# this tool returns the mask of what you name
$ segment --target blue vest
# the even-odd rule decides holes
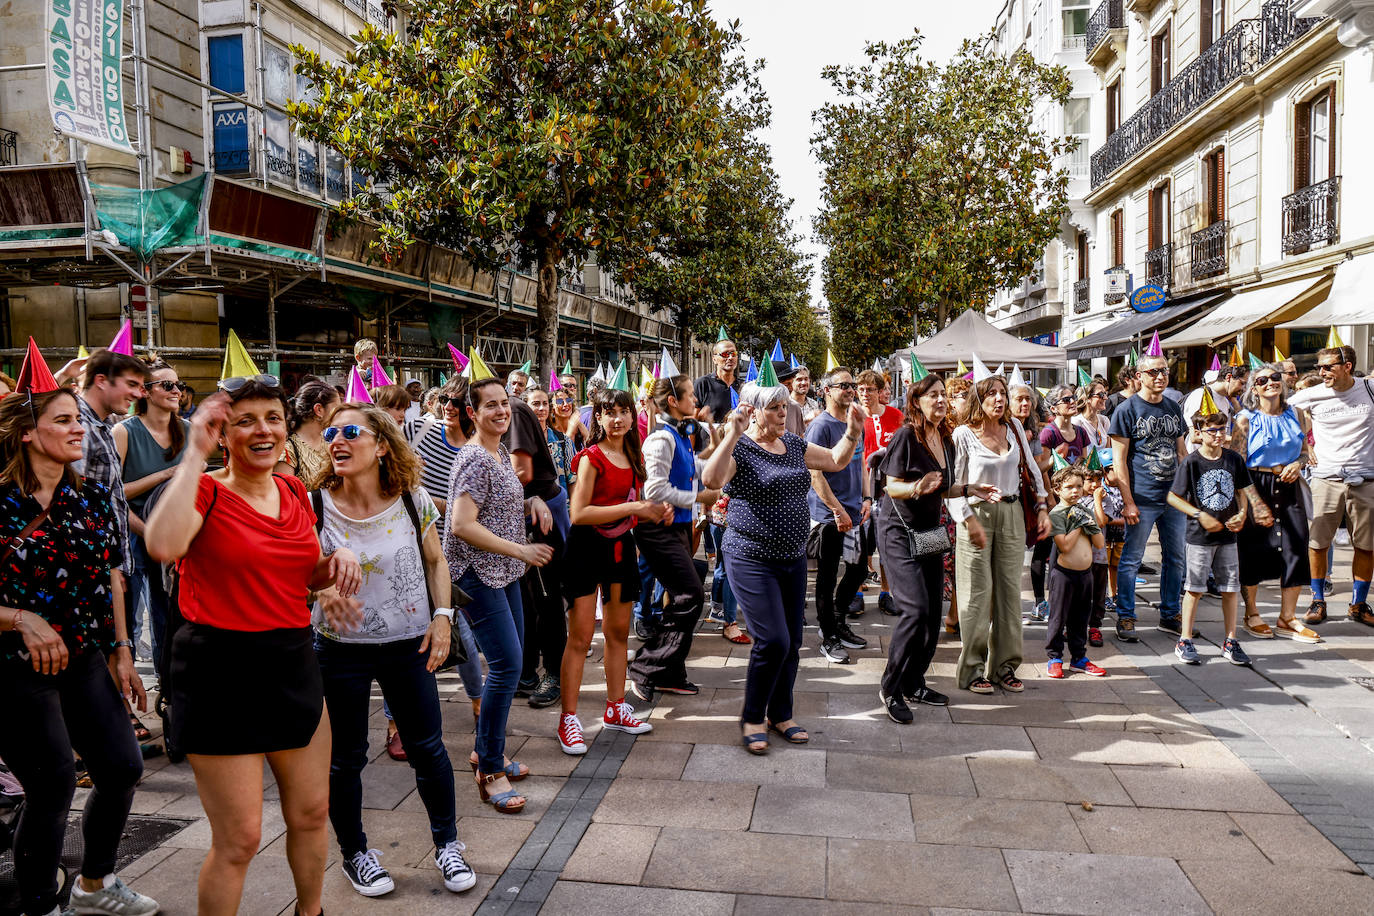
[[[665,429],[674,437],[675,445],[669,477],[669,484],[677,490],[693,490],[697,477],[693,447],[691,442],[672,424],[662,423],[661,428]],[[688,523],[692,521],[693,510],[688,508],[675,507],[673,520],[675,524]]]

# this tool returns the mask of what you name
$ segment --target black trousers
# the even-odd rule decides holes
[[[76,781],[73,749],[80,754],[94,785],[86,803],[82,821],[83,851],[81,874],[94,880],[113,873],[119,844],[144,763],[122,702],[103,655],[95,650],[71,654],[68,667],[57,675],[38,675],[26,661],[0,661],[0,757],[23,786],[26,801],[14,838],[15,869],[22,913],[46,914],[58,905],[56,876]]]
[[[934,656],[938,641],[939,627],[943,619],[942,599],[944,554],[912,558],[906,532],[895,518],[888,524],[885,515],[878,524],[878,545],[880,558],[888,577],[889,589],[899,613],[893,627],[887,663],[881,681],[882,693],[887,696],[912,696],[925,685],[925,675]]]
[[[1105,603],[1109,586],[1109,566],[1105,563],[1094,563],[1091,568],[1092,574],[1092,607],[1088,626],[1101,629],[1105,615]]]
[[[867,576],[867,556],[862,556],[858,563],[848,566],[840,577],[845,536],[833,521],[821,525],[820,544],[820,555],[817,561],[815,585],[815,601],[818,624],[823,639],[830,639],[837,635],[837,627],[844,621],[847,608]]]
[[[1086,658],[1088,621],[1092,609],[1093,587],[1093,572],[1091,568],[1079,571],[1066,569],[1055,562],[1048,571],[1049,613],[1046,652],[1049,659],[1062,659],[1064,646],[1067,640],[1071,662]]]
[[[705,597],[702,576],[691,554],[692,525],[689,521],[670,525],[640,524],[634,528],[636,546],[667,594],[668,602],[660,617],[660,624],[638,651],[628,669],[629,676],[650,687],[681,685],[687,681],[685,662],[691,647],[693,634],[703,608]]]
[[[520,681],[528,684],[537,680],[541,661],[545,674],[558,677],[567,640],[566,606],[562,590],[562,565],[566,560],[566,540],[568,521],[567,499],[565,495],[548,506],[556,521],[548,534],[532,529],[531,535],[534,542],[550,544],[554,550],[553,558],[544,567],[530,567],[520,580],[525,635]]]
[[[1049,566],[1051,550],[1053,546],[1053,538],[1047,538],[1037,542],[1032,549],[1032,557],[1030,567],[1030,575],[1034,597],[1036,602],[1044,600],[1046,596],[1046,576]]]

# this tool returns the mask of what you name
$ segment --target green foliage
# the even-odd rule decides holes
[[[985,304],[995,291],[1030,276],[1067,211],[1067,170],[1055,166],[1077,141],[1049,136],[1032,128],[1036,103],[1066,101],[1071,84],[1063,68],[1042,66],[1023,50],[1004,58],[987,50],[991,40],[967,41],[945,68],[920,57],[920,32],[897,43],[878,42],[866,46],[867,64],[857,67],[828,66],[822,71],[842,100],[822,106],[813,116],[818,128],[811,142],[823,169],[822,208],[814,223],[817,237],[829,248],[821,274],[835,329],[836,356],[844,363],[867,363],[909,342],[916,327],[925,335],[938,330],[960,311]]]
[[[716,24],[702,0],[414,0],[405,6],[410,25],[403,37],[365,28],[354,51],[337,65],[300,46],[298,71],[313,81],[318,100],[290,106],[304,136],[329,144],[372,178],[374,185],[340,207],[345,217],[365,217],[378,223],[387,257],[420,238],[454,248],[489,270],[516,260],[538,268],[538,374],[554,369],[559,271],[594,254],[608,263],[658,251],[660,214],[689,223],[703,216],[702,178],[717,167],[720,87],[739,35]]]

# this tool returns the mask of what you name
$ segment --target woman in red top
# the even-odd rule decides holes
[[[145,538],[148,554],[160,562],[179,561],[179,609],[186,621],[173,638],[170,669],[171,727],[177,744],[186,751],[212,831],[212,845],[198,876],[199,914],[232,914],[237,911],[248,866],[260,846],[263,761],[272,768],[278,786],[299,915],[319,915],[326,858],[330,729],[323,708],[321,677],[311,641],[309,593],[335,583],[343,596],[355,595],[362,577],[357,558],[347,549],[323,556],[314,527],[314,514],[300,480],[272,473],[286,437],[287,400],[275,376],[229,378],[196,410],[184,455],[148,521]],[[330,624],[352,630],[361,622],[361,607],[346,601]],[[224,449],[227,468],[204,475],[205,461],[217,444]],[[240,689],[246,664],[253,668],[251,707]]]
[[[578,484],[572,491],[570,511],[571,525],[564,568],[564,592],[570,604],[568,638],[561,665],[562,705],[558,736],[563,751],[574,756],[586,753],[587,748],[576,712],[585,661],[595,627],[596,599],[601,596],[607,700],[602,727],[638,734],[650,731],[652,726],[634,717],[632,708],[624,701],[631,602],[640,589],[637,554],[631,530],[639,519],[655,523],[671,523],[674,509],[666,503],[638,499],[645,473],[633,401],[627,391],[600,391],[593,403],[592,434],[589,446],[574,459]]]

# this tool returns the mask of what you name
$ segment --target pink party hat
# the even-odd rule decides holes
[[[1164,356],[1161,345],[1157,329],[1153,334],[1152,339],[1146,351],[1145,355],[1151,357],[1160,357]]]
[[[449,343],[448,346],[453,360],[457,369],[460,374],[466,370],[469,362],[468,358],[458,349],[453,344]]]
[[[374,353],[372,364],[372,374],[371,372],[372,385],[374,388],[394,385],[393,381],[386,373],[379,360]]]
[[[1209,368],[1209,371],[1220,372],[1222,368],[1220,363],[1218,354],[1214,354],[1212,362]]]
[[[345,403],[364,404],[374,404],[369,392],[355,364],[351,370],[345,398]]]
[[[550,370],[550,378],[549,391],[556,391],[564,389],[558,378],[557,374],[554,370]]]
[[[110,352],[133,356],[131,322],[126,319],[107,348]]]

